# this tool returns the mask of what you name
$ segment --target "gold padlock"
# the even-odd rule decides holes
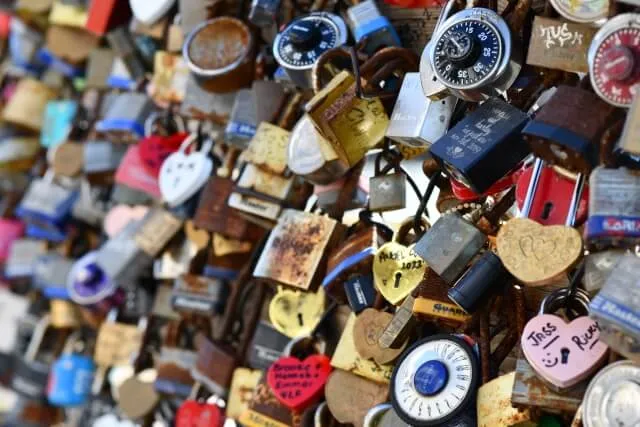
[[[38,132],[42,129],[45,109],[48,102],[54,99],[56,95],[51,89],[42,83],[34,79],[28,78],[19,81],[13,94],[3,111],[3,120],[12,124]]]
[[[77,307],[69,301],[63,300],[55,299],[50,301],[50,319],[52,327],[57,328],[77,328],[81,326],[82,322],[82,317]]]

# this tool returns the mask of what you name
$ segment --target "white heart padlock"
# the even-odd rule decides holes
[[[194,134],[185,139],[179,150],[167,157],[161,167],[159,175],[159,187],[164,201],[171,207],[175,207],[183,203],[195,194],[206,182],[210,176],[213,168],[213,162],[207,155],[211,151],[212,145],[212,140],[205,141],[201,150],[192,152],[187,155],[186,150],[190,145],[196,141],[197,136]]]
[[[147,25],[153,24],[165,15],[171,8],[175,2],[175,0],[155,0],[151,1],[147,0],[129,0],[131,9],[136,19]]]

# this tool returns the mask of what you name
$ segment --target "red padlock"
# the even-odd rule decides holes
[[[575,185],[575,181],[570,176],[561,174],[552,166],[545,165],[542,170],[530,213],[529,218],[543,225],[564,225],[568,213]],[[516,185],[516,199],[519,209],[522,209],[527,192],[532,173],[534,167],[528,166],[521,174]],[[587,218],[589,190],[585,184],[576,216],[576,225],[583,223]]]
[[[467,202],[477,200],[484,197],[500,193],[508,189],[516,183],[523,171],[519,170],[502,178],[492,185],[486,192],[481,195],[476,193],[460,182],[452,178],[450,180],[452,191],[455,197],[462,202]]]
[[[175,422],[175,427],[222,427],[225,417],[221,408],[215,404],[202,401],[196,400],[197,393],[200,388],[200,384],[196,384],[193,389],[191,395],[179,408],[176,415]]]
[[[147,171],[152,175],[157,178],[162,164],[168,156],[177,151],[184,140],[190,134],[181,132],[169,136],[153,135],[147,136],[139,141],[139,153],[142,164]]]

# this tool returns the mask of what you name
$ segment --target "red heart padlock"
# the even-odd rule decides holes
[[[139,141],[139,154],[143,165],[147,171],[155,177],[158,177],[161,166],[167,157],[178,150],[181,144],[188,135],[188,133],[174,133],[169,136],[153,135],[145,137]]]
[[[176,427],[222,427],[224,420],[224,416],[220,407],[214,404],[203,403],[193,400],[186,400],[177,411],[175,423]]]
[[[450,180],[452,191],[455,197],[462,202],[467,202],[477,200],[484,197],[500,193],[508,189],[516,183],[522,171],[519,170],[502,178],[492,185],[486,192],[481,195],[476,193],[460,182],[452,178]]]
[[[529,218],[543,225],[564,225],[569,210],[572,196],[575,185],[575,181],[558,173],[552,166],[544,166],[540,175],[539,182],[532,205]],[[519,209],[522,209],[531,177],[533,168],[528,166],[520,176],[516,185],[516,198]],[[588,187],[585,185],[576,216],[576,224],[578,225],[584,222],[586,219],[588,208]]]
[[[299,412],[320,399],[324,391],[324,386],[331,371],[330,359],[324,355],[314,354],[302,361],[294,357],[284,357],[273,363],[269,368],[267,374],[267,382],[277,399],[291,410]]]

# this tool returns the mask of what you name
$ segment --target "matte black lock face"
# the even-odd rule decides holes
[[[369,307],[372,307],[374,303],[376,295],[376,290],[374,289],[373,280],[370,275],[355,275],[350,278],[344,283],[344,287],[348,302],[353,312],[357,314]]]
[[[492,185],[517,167],[529,153],[529,149],[520,136],[520,132],[529,119],[525,113],[497,98],[492,98],[484,103],[455,126],[448,133],[433,144],[430,151],[432,155],[449,175],[477,193],[481,194],[488,190]]]
[[[257,326],[252,340],[249,346],[247,358],[249,367],[256,369],[267,370],[269,366],[280,358],[285,348],[290,343],[290,338],[282,334],[265,321],[260,321]]]

